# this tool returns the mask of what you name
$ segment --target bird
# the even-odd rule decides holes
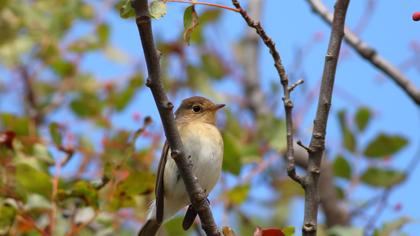
[[[225,106],[224,104],[216,104],[206,98],[199,96],[193,96],[182,101],[175,113],[175,121],[183,144],[186,157],[190,158],[193,174],[197,179],[199,184],[203,189],[207,196],[217,183],[222,171],[222,167],[224,147],[222,135],[216,125],[216,115],[219,110]],[[163,148],[158,168],[155,189],[155,195],[156,199],[151,203],[146,221],[137,236],[154,236],[162,224],[173,216],[180,210],[189,205],[183,223],[184,230],[188,229],[193,223],[197,213],[191,205],[188,194],[175,162],[170,156],[170,148],[166,140]]]

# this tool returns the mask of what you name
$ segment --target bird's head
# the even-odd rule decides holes
[[[215,124],[216,120],[216,112],[225,106],[224,104],[216,104],[206,98],[198,96],[194,96],[183,100],[180,106],[175,113],[176,119],[177,121],[186,122],[199,121],[208,123]]]

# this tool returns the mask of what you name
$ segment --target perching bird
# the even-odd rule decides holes
[[[192,160],[192,171],[197,180],[208,196],[220,177],[222,164],[224,147],[222,137],[216,125],[216,112],[224,106],[224,104],[215,104],[209,100],[203,97],[195,96],[184,100],[175,113],[175,119],[185,151],[186,156]],[[165,143],[162,152],[157,174],[156,187],[155,193],[157,198],[151,205],[146,222],[138,235],[141,236],[154,236],[162,223],[170,218],[184,207],[190,204],[190,200],[183,181],[180,175],[175,162],[170,156],[170,149],[166,141]],[[197,214],[194,209],[190,206],[187,211],[183,224],[184,229],[188,229],[193,222]]]

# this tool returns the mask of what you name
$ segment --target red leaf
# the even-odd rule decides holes
[[[13,149],[13,144],[12,146],[13,140],[16,135],[16,133],[12,131],[5,131],[4,133],[0,133],[0,145],[5,145],[7,148],[12,149]]]
[[[420,19],[420,12],[415,12],[414,14],[413,12],[412,19],[415,21],[419,21]]]
[[[253,236],[285,236],[285,235],[280,229],[276,228],[270,228],[262,229],[259,227],[258,226],[254,232]]]

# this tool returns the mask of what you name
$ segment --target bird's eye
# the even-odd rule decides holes
[[[201,106],[197,105],[194,105],[192,108],[193,112],[197,113],[201,111],[202,110]]]

